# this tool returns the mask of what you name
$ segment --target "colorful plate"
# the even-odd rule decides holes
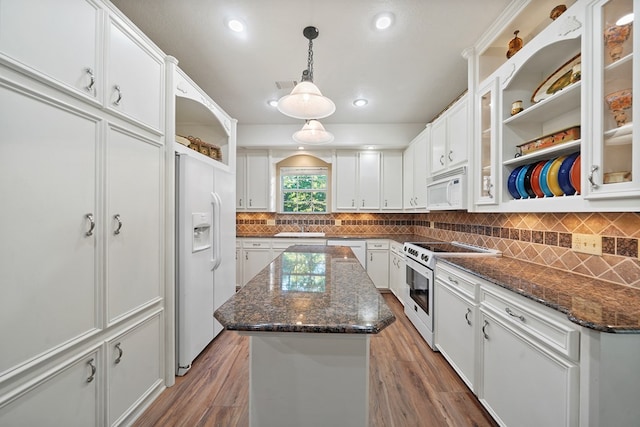
[[[545,162],[542,168],[540,175],[539,181],[540,187],[546,197],[553,197],[554,195],[548,186],[547,181],[548,171],[552,164],[554,160],[553,159]]]
[[[579,154],[576,158],[570,170],[570,180],[571,184],[576,190],[579,194],[581,191],[581,155]]]
[[[543,167],[546,163],[546,161],[541,161],[536,163],[532,171],[530,183],[531,183],[531,187],[537,198],[546,196],[541,187],[540,180],[540,175]]]
[[[523,182],[525,190],[530,198],[535,198],[536,196],[535,192],[533,191],[531,183],[531,179],[532,173],[536,165],[534,162],[533,164],[529,164],[526,172],[524,176],[524,182]]]
[[[527,165],[523,165],[521,170],[519,172],[516,179],[516,187],[521,196],[521,198],[525,198],[523,199],[529,198],[529,194],[526,190],[524,185],[525,175],[527,171],[530,167],[532,165],[528,164]]]
[[[511,195],[514,199],[520,199],[521,197],[520,193],[518,192],[516,184],[517,176],[520,171],[522,168],[522,166],[519,166],[510,173],[508,180],[508,190]]]
[[[576,158],[580,154],[577,152],[565,157],[567,158],[563,161],[559,170],[558,177],[559,184],[565,195],[571,195],[575,194],[576,190],[573,186],[570,181],[570,171]]]
[[[559,184],[558,177],[559,170],[563,161],[565,160],[566,156],[560,156],[554,160],[551,166],[548,171],[547,178],[547,183],[552,193],[556,196],[561,196],[565,194]]]

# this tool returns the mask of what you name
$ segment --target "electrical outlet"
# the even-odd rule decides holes
[[[335,226],[340,226],[342,225],[342,221],[338,219],[337,219],[333,222],[335,222]]]
[[[579,252],[595,255],[602,255],[602,238],[598,235],[582,234],[572,233],[572,250]]]
[[[275,226],[276,224],[276,223],[275,219],[267,219],[266,225],[269,226]]]

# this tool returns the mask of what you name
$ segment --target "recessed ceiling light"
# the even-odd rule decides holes
[[[244,31],[246,27],[245,22],[238,18],[230,18],[226,20],[226,24],[228,28],[235,32],[242,32]]]
[[[369,146],[368,145],[367,149],[371,150],[375,148],[373,146]]]
[[[355,99],[357,100],[353,101],[353,105],[357,107],[361,107],[366,105],[368,104],[368,100],[360,98],[361,99]]]
[[[304,148],[305,147],[301,146],[296,147],[299,149],[297,150],[304,150]]]
[[[629,23],[633,22],[634,18],[634,13],[630,13],[628,14],[623,16],[616,21],[616,25],[620,25],[619,26],[628,24]]]
[[[374,21],[375,28],[379,30],[383,30],[387,29],[393,24],[394,20],[394,16],[393,14],[389,12],[384,12],[386,13],[381,13],[375,16]]]
[[[268,105],[272,107],[277,107],[278,103],[278,100],[273,99],[268,101],[267,100]]]

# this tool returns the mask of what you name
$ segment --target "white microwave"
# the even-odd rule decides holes
[[[466,187],[466,174],[462,173],[445,177],[434,181],[427,185],[427,209],[432,210],[463,210],[467,209]]]

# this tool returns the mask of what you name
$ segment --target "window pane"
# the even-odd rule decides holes
[[[325,175],[315,175],[313,178],[312,188],[315,189],[326,189],[327,187],[327,176]]]
[[[285,189],[293,189],[297,188],[297,177],[295,176],[282,176],[282,188]]]

